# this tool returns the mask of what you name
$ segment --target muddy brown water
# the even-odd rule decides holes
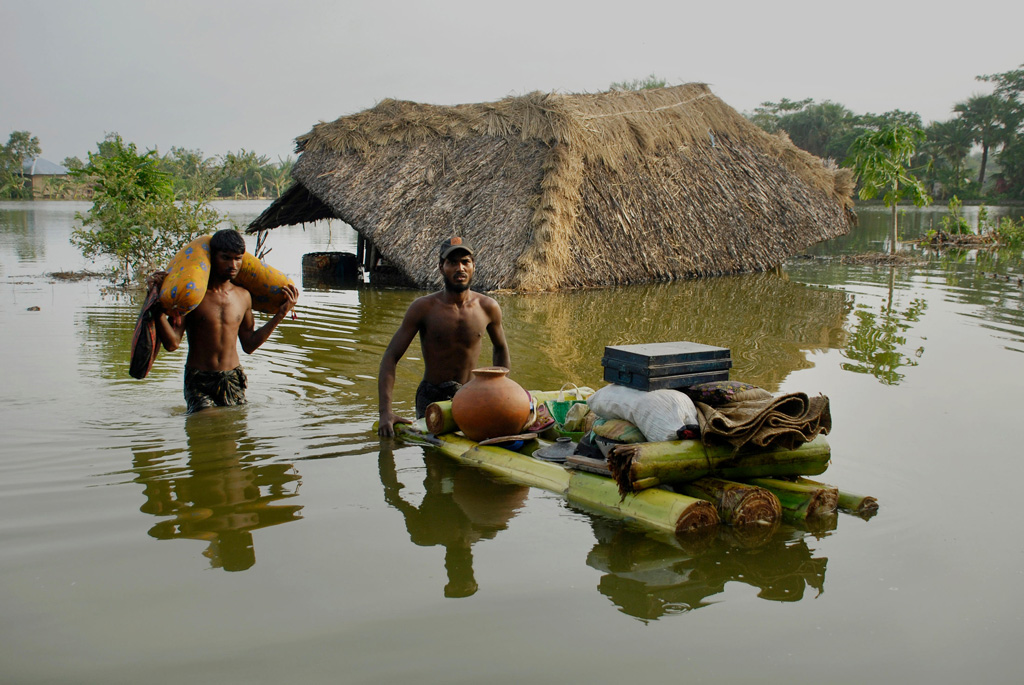
[[[869,520],[844,515],[821,529],[780,528],[746,536],[727,529],[697,540],[669,539],[571,506],[554,494],[500,481],[419,447],[381,443],[372,431],[379,357],[417,291],[303,289],[296,320],[286,320],[263,348],[243,361],[250,377],[249,405],[185,417],[181,386],[184,352],[163,353],[144,382],[128,377],[128,346],[141,294],[118,292],[102,280],[60,281],[49,273],[96,268],[67,243],[80,203],[0,203],[0,417],[0,681],[16,683],[263,682],[617,682],[656,679],[728,682],[1015,681],[1022,665],[1024,554],[1017,497],[1024,474],[1020,452],[1024,339],[1020,253],[920,254],[922,263],[897,268],[843,264],[836,255],[885,250],[887,210],[861,209],[861,227],[772,273],[539,296],[500,294],[516,380],[530,389],[556,389],[566,382],[600,388],[604,345],[689,339],[732,349],[732,376],[778,392],[825,393],[833,404],[832,465],[820,479],[879,498],[880,510]],[[274,230],[268,262],[300,281],[302,253],[354,249],[355,235],[341,222]],[[415,348],[399,367],[395,405],[409,415],[421,367]],[[940,209],[908,212],[904,238],[937,224]],[[265,202],[228,202],[218,206],[243,224],[263,210]]]

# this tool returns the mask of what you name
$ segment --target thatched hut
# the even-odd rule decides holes
[[[533,93],[492,103],[439,106],[387,99],[371,109],[319,125],[296,141],[300,156],[292,172],[296,183],[248,227],[250,232],[337,216],[358,231],[372,279],[392,268],[409,284],[425,288],[438,287],[437,248],[447,236],[460,235],[477,250],[476,286],[482,289],[544,290],[649,282],[769,269],[811,244],[847,233],[852,223],[853,175],[797,148],[788,139],[765,133],[715,96],[705,84],[691,84],[652,90],[582,94]]]

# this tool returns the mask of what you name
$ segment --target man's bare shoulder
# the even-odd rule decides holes
[[[474,291],[473,294],[479,306],[480,306],[491,315],[500,314],[500,306],[496,300],[486,295]]]
[[[437,292],[421,296],[412,301],[408,309],[409,313],[415,313],[422,314],[427,312],[436,307],[437,305],[442,303],[441,294]]]

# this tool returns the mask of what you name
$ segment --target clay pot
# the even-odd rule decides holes
[[[525,425],[533,418],[532,399],[528,392],[517,383],[507,377],[509,369],[502,367],[485,367],[472,370],[473,378],[456,392],[452,400],[451,412],[455,422],[467,438],[476,441],[521,433]]]

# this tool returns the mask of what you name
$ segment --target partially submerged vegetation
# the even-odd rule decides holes
[[[987,206],[981,204],[976,225],[972,226],[963,214],[962,204],[956,195],[948,202],[948,213],[941,219],[941,228],[928,231],[924,237],[915,242],[921,245],[938,248],[946,247],[973,248],[1019,248],[1024,246],[1024,218],[1016,220],[1007,216],[991,218]]]
[[[208,204],[208,195],[199,192],[194,196],[187,195],[177,202],[170,177],[158,168],[155,151],[139,153],[134,143],[125,144],[118,135],[89,155],[89,164],[74,173],[78,176],[88,176],[94,183],[93,205],[87,213],[75,215],[82,225],[72,231],[71,241],[88,258],[103,256],[113,259],[112,275],[123,283],[139,279],[147,273],[163,266],[185,244],[200,235],[211,231],[222,219]]]

